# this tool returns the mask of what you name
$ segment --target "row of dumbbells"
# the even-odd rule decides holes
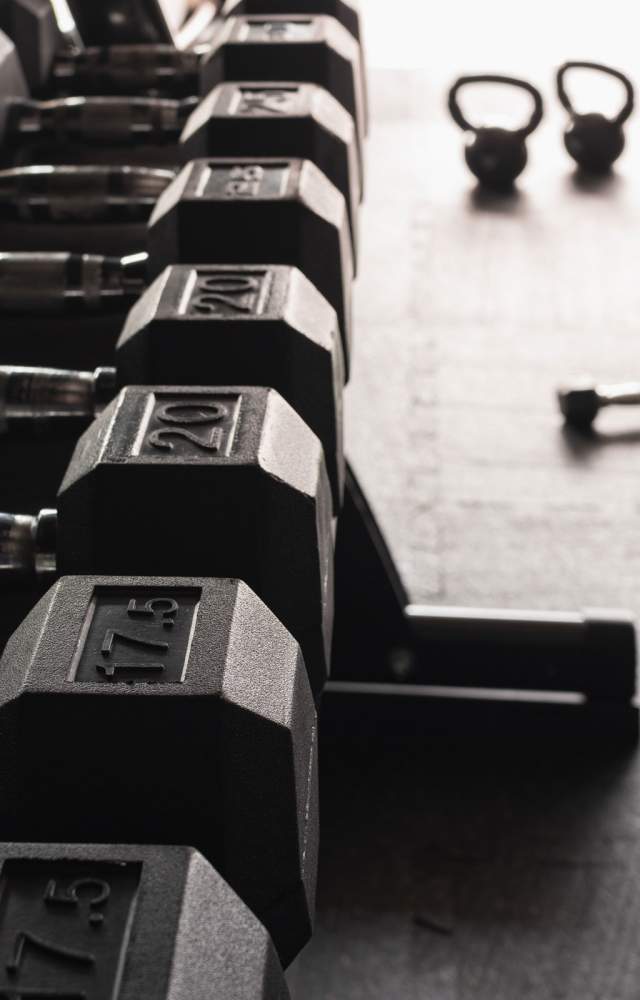
[[[6,645],[0,669],[0,880],[0,993],[14,997],[288,996],[283,973],[312,934],[317,859],[317,709],[331,656],[334,542],[344,485],[342,394],[348,370],[366,105],[357,10],[344,0],[243,0],[219,18],[191,51],[140,45],[65,51],[50,43],[48,1],[0,2],[0,74],[3,102],[0,186],[0,437],[2,508],[23,502],[25,514],[0,514],[0,645]],[[38,509],[61,478],[56,509]],[[27,98],[22,66],[43,101]]]

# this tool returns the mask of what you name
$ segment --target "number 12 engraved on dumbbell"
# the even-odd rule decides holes
[[[59,1000],[116,1000],[142,866],[136,863],[91,864],[74,861],[49,862],[17,859],[4,862],[0,887],[2,906],[0,913],[0,998],[55,998]]]
[[[223,456],[230,456],[239,416],[241,397],[236,393],[218,397],[208,396],[201,399],[166,393],[150,393],[145,415],[132,451],[132,455],[140,455],[162,460],[187,458],[191,459]]]
[[[76,682],[91,683],[182,683],[185,677],[200,595],[199,591],[191,588],[145,589],[132,594],[131,588],[97,587],[93,597],[69,679]]]

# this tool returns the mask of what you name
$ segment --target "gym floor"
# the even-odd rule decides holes
[[[639,477],[640,411],[606,412],[592,440],[564,433],[553,398],[556,385],[573,374],[592,373],[600,382],[639,379],[640,123],[635,116],[627,126],[628,148],[614,177],[587,188],[576,179],[562,145],[563,116],[553,92],[553,69],[565,59],[595,59],[635,73],[637,34],[630,4],[541,3],[528,7],[500,2],[441,5],[363,0],[373,112],[356,302],[355,372],[348,392],[347,431],[350,457],[375,508],[414,600],[438,604],[574,610],[591,605],[640,609]],[[640,974],[640,772],[635,752],[614,756],[605,740],[550,748],[543,727],[528,745],[462,739],[453,722],[451,743],[421,747],[386,747],[385,738],[357,753],[346,745],[327,748],[322,763],[322,846],[317,933],[299,968],[299,994],[309,1000],[357,1000],[401,997],[405,1000],[637,1000]],[[446,87],[456,75],[492,71],[527,77],[542,89],[548,106],[545,121],[529,142],[530,164],[515,198],[479,198],[462,161],[462,138],[444,110]],[[577,108],[613,110],[620,95],[614,84],[575,75]],[[466,98],[469,113],[518,115],[526,105],[508,92],[491,91]]]

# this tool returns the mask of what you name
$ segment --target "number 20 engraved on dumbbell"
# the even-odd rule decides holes
[[[227,272],[207,273],[199,272],[197,281],[187,307],[188,314],[217,317],[228,315],[258,315],[262,310],[264,300],[267,290],[268,271],[257,271],[249,274]]]
[[[221,455],[229,456],[231,452],[240,409],[240,395],[233,394],[220,398],[186,399],[176,395],[152,394],[152,402],[138,453],[158,458],[162,456],[168,459],[217,457]]]
[[[222,404],[184,404],[174,403],[161,407],[156,414],[156,419],[166,425],[160,429],[154,430],[148,437],[148,444],[158,449],[172,451],[176,448],[172,438],[178,438],[191,442],[194,446],[203,450],[218,453],[222,445],[223,435],[222,428],[216,425],[228,416],[228,408]],[[202,426],[203,427],[202,437],[188,428],[191,426]]]

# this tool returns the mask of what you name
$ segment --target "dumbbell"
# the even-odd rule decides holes
[[[577,382],[573,385],[560,388],[557,393],[558,404],[567,424],[583,430],[590,430],[600,410],[609,406],[640,406],[640,383],[636,382],[617,384],[594,384],[585,379],[581,382]]]
[[[5,517],[0,526],[0,561],[6,582],[15,589],[20,578],[30,588],[54,569],[62,575],[76,573],[229,576],[243,578],[300,642],[314,695],[318,696],[328,673],[332,629],[334,528],[331,491],[320,441],[278,393],[268,388],[228,387],[128,387],[122,390],[79,439],[57,496],[58,511],[44,510],[36,518]]]
[[[171,8],[158,0],[103,0],[98,4],[85,0],[66,0],[62,3],[54,3],[49,0],[0,0],[0,28],[13,38],[20,51],[21,57],[31,61],[34,82],[46,78],[46,68],[56,51],[61,47],[83,50],[86,46],[119,44],[162,45],[184,45],[198,37],[196,32],[204,31],[215,15],[217,4],[206,0],[201,0],[194,14],[182,25],[177,26],[167,13]]]
[[[21,66],[30,88],[37,90],[48,77],[58,52],[67,45],[82,45],[74,23],[68,22],[64,34],[57,20],[51,0],[0,0],[0,30],[11,39],[17,49]]]
[[[3,945],[3,962],[0,968],[0,991],[4,997],[117,997],[121,1000],[163,1000],[188,997],[192,1000],[208,1000],[213,996],[247,1000],[288,1000],[289,995],[278,959],[265,930],[204,857],[190,847],[112,845],[7,843],[0,845],[0,865],[3,907],[0,916],[0,939]]]
[[[270,153],[284,157],[299,157],[313,160],[344,195],[355,240],[357,206],[361,197],[360,164],[355,126],[350,114],[326,91],[314,84],[298,83],[243,82],[220,84],[199,105],[194,98],[181,101],[138,97],[103,97],[71,98],[40,102],[29,100],[13,44],[2,34],[0,38],[0,91],[6,97],[0,112],[0,137],[5,167],[38,163],[118,163],[125,159],[129,165],[171,165],[204,156],[261,157]]]
[[[203,96],[220,83],[232,81],[274,81],[291,80],[316,84],[332,94],[354,119],[361,159],[365,128],[363,80],[359,45],[348,31],[335,19],[327,16],[234,17],[220,23],[211,40],[196,51],[182,52],[172,47],[122,46],[107,48],[99,47],[59,56],[52,65],[48,92],[87,95],[140,94],[146,91],[172,97]]]
[[[267,386],[277,390],[310,427],[322,444],[333,495],[334,512],[340,508],[344,484],[344,461],[342,439],[342,391],[344,375],[341,345],[335,312],[299,270],[290,267],[228,266],[193,267],[185,265],[168,268],[145,292],[130,313],[117,346],[115,368],[100,368],[93,372],[5,366],[0,368],[0,437],[31,429],[36,440],[45,443],[60,430],[71,439],[110,402],[118,389],[127,385],[201,385],[210,381],[223,384]],[[42,472],[38,461],[33,471],[39,481]],[[6,450],[2,448],[3,464],[7,467]],[[7,501],[0,486],[0,503]]]
[[[148,256],[130,254],[142,246],[127,248],[127,258],[105,262],[81,258],[2,254],[0,258],[0,312],[4,314],[0,342],[0,362],[34,364],[95,365],[109,360],[125,314],[151,278],[157,276],[167,265],[179,261],[191,263],[285,264],[299,267],[337,311],[346,363],[348,367],[351,332],[352,249],[343,197],[311,161],[281,159],[238,160],[212,159],[189,163],[164,190],[147,225],[146,242]],[[47,195],[24,225],[14,220],[0,228],[0,244],[5,249],[38,251],[52,248],[85,253],[87,245],[115,247],[117,236],[117,223],[94,224],[104,177],[100,173],[95,180],[97,195],[90,193],[74,208],[70,199],[65,205],[69,221],[54,218],[61,196],[71,182],[67,173],[51,175]],[[56,315],[55,329],[60,337],[86,337],[86,331],[78,331],[78,316],[101,314],[106,307],[112,315],[101,323],[112,342],[94,361],[60,360],[61,355],[40,356],[34,343],[43,341],[43,314]],[[40,180],[13,172],[4,179],[5,191],[13,186],[16,195],[30,186],[40,189]],[[88,178],[83,174],[78,180],[87,192]]]
[[[259,57],[264,70],[263,78],[307,80],[328,88],[359,122],[361,133],[364,127],[366,84],[361,48],[358,12],[352,5],[331,3],[299,3],[300,11],[264,9],[279,5],[261,3],[254,17],[244,17],[239,9],[209,25],[203,39],[195,39],[192,49],[175,48],[167,30],[141,33],[132,26],[129,3],[124,15],[120,5],[113,11],[108,3],[101,4],[102,31],[88,23],[87,13],[79,8],[81,40],[65,46],[49,0],[0,0],[0,28],[13,40],[32,92],[70,92],[84,94],[138,93],[145,91],[176,97],[206,93],[212,82],[200,74],[200,61],[217,52],[234,36],[236,53],[240,42],[248,58],[243,56],[242,65],[249,72],[245,79],[255,75]],[[113,26],[118,21],[120,43],[113,44]],[[280,71],[273,76],[275,63],[279,63]],[[292,43],[282,51],[282,42]],[[351,60],[354,72],[345,65]],[[345,30],[351,37],[345,41]],[[150,33],[155,44],[149,44]]]
[[[149,44],[174,43],[174,34],[164,6],[159,0],[103,0],[99,5],[89,0],[66,0],[67,7],[84,45],[119,43],[117,42]]]
[[[7,838],[65,842],[73,840],[186,843],[201,851],[269,930],[283,962],[288,965],[311,934],[317,851],[316,714],[299,645],[246,584],[233,579],[107,576],[65,577],[48,591],[7,643],[0,669],[0,746],[4,766],[0,773],[0,817]]]
[[[235,16],[239,14],[252,15],[284,15],[293,14],[308,15],[321,14],[333,17],[345,26],[358,42],[362,42],[361,20],[358,4],[352,0],[231,0],[223,7],[223,13],[227,16]]]

